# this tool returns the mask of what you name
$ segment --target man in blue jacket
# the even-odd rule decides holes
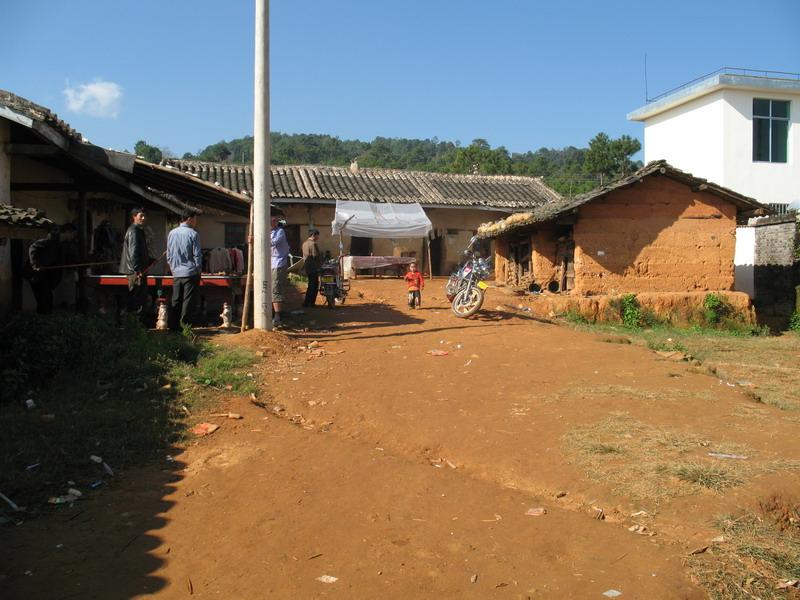
[[[286,223],[279,215],[271,215],[271,265],[273,320],[273,327],[283,327],[282,309],[288,282],[288,271],[290,250],[284,227]]]
[[[180,225],[169,232],[167,243],[167,259],[173,278],[173,287],[171,303],[171,329],[178,330],[182,324],[192,324],[194,320],[194,308],[197,289],[200,283],[202,266],[202,254],[200,245],[199,236],[196,230],[197,220],[196,213],[190,209],[186,209],[182,212]]]

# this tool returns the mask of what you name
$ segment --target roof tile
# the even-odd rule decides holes
[[[294,199],[313,200],[366,200],[377,202],[421,203],[430,206],[486,207],[509,210],[530,209],[556,202],[563,202],[563,198],[536,178],[517,176],[497,176],[450,174],[384,169],[361,168],[354,171],[346,167],[298,165],[272,165],[272,198],[277,201]],[[216,182],[232,191],[253,196],[252,166],[210,163],[166,158],[162,163],[185,172],[196,173],[205,181]]]

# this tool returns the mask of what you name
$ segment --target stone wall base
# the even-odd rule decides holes
[[[588,321],[594,323],[621,323],[619,303],[623,295],[613,295],[580,296],[542,293],[538,295],[526,295],[517,299],[517,303],[529,309],[533,315],[543,318],[550,318],[567,314],[579,314]],[[651,292],[636,293],[636,297],[642,311],[649,311],[660,321],[670,323],[677,326],[688,326],[701,323],[705,298],[710,292],[659,293]],[[712,292],[723,297],[732,310],[732,314],[744,324],[756,324],[756,315],[749,296],[743,292],[725,291]]]

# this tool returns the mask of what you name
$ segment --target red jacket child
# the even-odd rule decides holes
[[[404,278],[406,282],[408,287],[408,291],[421,291],[424,287],[424,279],[422,273],[418,271],[416,271],[415,266],[412,265],[411,269],[406,274]]]

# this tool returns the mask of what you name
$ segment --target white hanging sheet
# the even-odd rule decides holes
[[[392,239],[417,238],[426,237],[432,229],[432,224],[422,208],[418,203],[409,204],[381,203],[361,201],[337,201],[335,217],[331,224],[333,235],[343,234],[360,237]]]

